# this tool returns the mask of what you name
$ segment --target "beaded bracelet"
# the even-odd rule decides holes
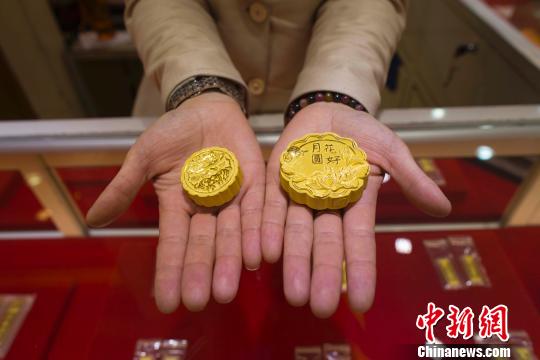
[[[291,102],[287,109],[285,116],[285,124],[286,126],[300,110],[309,105],[318,102],[331,102],[344,104],[356,110],[369,113],[367,109],[360,102],[349,96],[341,93],[330,91],[315,91],[302,95]]]

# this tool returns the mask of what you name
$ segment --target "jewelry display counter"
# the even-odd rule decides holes
[[[316,319],[307,305],[298,309],[287,304],[283,294],[281,264],[264,265],[257,271],[243,271],[238,297],[227,306],[211,302],[203,312],[191,313],[182,307],[169,316],[158,312],[152,294],[158,218],[157,204],[151,184],[146,184],[128,211],[107,229],[89,229],[84,222],[84,213],[118,170],[127,149],[152,119],[95,119],[60,121],[0,122],[0,304],[23,296],[32,300],[16,322],[11,318],[1,318],[14,340],[5,359],[133,358],[136,346],[152,339],[178,339],[177,344],[187,344],[188,358],[290,358],[307,348],[324,349],[329,347],[346,348],[354,359],[416,358],[417,347],[426,341],[417,321],[430,302],[442,309],[469,307],[478,318],[486,307],[507,306],[510,336],[527,337],[527,342],[507,346],[540,352],[539,271],[535,261],[540,248],[540,196],[540,171],[533,158],[540,153],[540,113],[538,105],[502,107],[386,110],[378,117],[405,140],[423,170],[438,184],[454,204],[454,212],[446,219],[431,219],[412,208],[400,193],[393,179],[388,177],[380,190],[376,231],[377,255],[377,288],[373,307],[364,314],[351,312],[344,293],[337,311],[329,320]],[[452,236],[469,239],[475,248],[467,263],[458,254],[436,262],[425,241],[440,241]],[[250,119],[262,147],[267,154],[280,132],[278,115]],[[532,164],[524,179],[493,167],[490,159],[500,156],[524,158]],[[460,276],[486,276],[482,286],[475,286],[469,278],[451,291],[440,285],[449,279],[449,270]],[[433,334],[442,344],[478,344],[478,337],[455,339],[447,336],[442,320]],[[455,262],[456,269],[447,270]]]
[[[416,345],[424,343],[423,334],[415,325],[416,317],[425,312],[426,303],[431,302],[442,308],[452,305],[471,308],[478,315],[483,305],[507,304],[509,331],[526,331],[538,353],[540,349],[540,312],[531,297],[539,294],[527,290],[520,263],[540,248],[537,241],[540,231],[537,227],[517,230],[504,230],[381,233],[377,235],[377,289],[373,307],[365,314],[351,313],[344,293],[338,311],[328,320],[314,318],[308,306],[294,308],[287,304],[282,292],[281,264],[266,265],[254,272],[243,271],[238,297],[232,303],[224,305],[211,302],[203,312],[191,313],[183,308],[170,315],[160,314],[153,303],[152,284],[156,238],[118,238],[4,241],[0,242],[0,293],[29,293],[35,295],[35,302],[16,338],[7,359],[38,359],[44,356],[53,359],[94,358],[123,359],[132,357],[137,340],[151,338],[170,338],[187,339],[189,358],[292,358],[296,347],[321,346],[325,343],[349,344],[354,359],[416,358]],[[422,241],[450,235],[467,235],[473,238],[492,287],[446,291],[441,286]],[[442,324],[435,329],[435,337],[444,344],[475,342],[447,338]],[[534,243],[535,249],[515,247],[508,251],[508,243],[516,241]],[[410,241],[410,252],[398,252],[395,245],[404,239]],[[539,278],[538,268],[528,278]]]

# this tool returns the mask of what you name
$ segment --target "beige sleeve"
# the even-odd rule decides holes
[[[300,73],[291,100],[310,91],[325,90],[340,92],[351,96],[361,102],[372,113],[377,111],[380,101],[380,91],[385,81],[390,61],[405,25],[406,9],[406,0],[328,0],[319,9],[307,53],[303,69]]]
[[[125,20],[127,28],[134,42],[145,69],[145,74],[154,80],[160,90],[163,105],[173,88],[187,78],[197,75],[211,75],[223,77],[244,84],[240,74],[234,66],[221,40],[214,21],[202,1],[190,0],[126,0]]]

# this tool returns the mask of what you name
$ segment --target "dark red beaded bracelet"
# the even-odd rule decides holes
[[[347,95],[331,91],[317,91],[302,95],[290,103],[285,114],[285,124],[286,126],[300,110],[309,105],[318,102],[331,102],[344,104],[358,111],[369,113],[367,109],[358,101]]]

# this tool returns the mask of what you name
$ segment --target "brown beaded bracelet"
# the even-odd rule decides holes
[[[314,91],[300,96],[290,103],[285,114],[285,124],[286,126],[300,110],[309,105],[318,102],[331,102],[344,104],[356,110],[369,113],[365,106],[355,99],[347,95],[332,91]]]

